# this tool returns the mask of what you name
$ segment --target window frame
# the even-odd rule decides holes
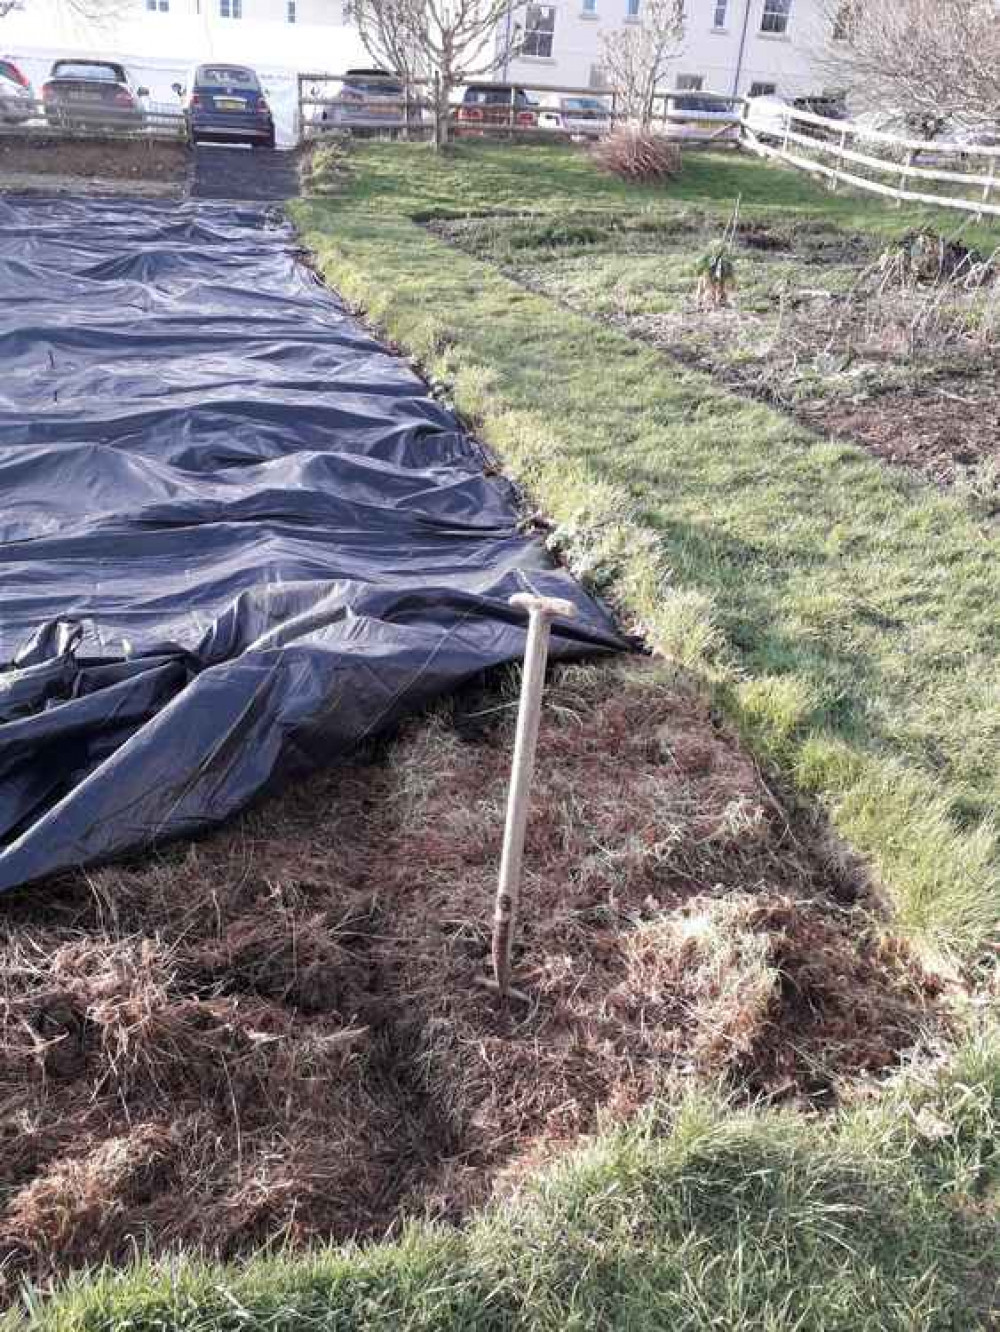
[[[767,37],[783,37],[788,35],[791,20],[793,0],[764,0],[761,13],[760,35]]]
[[[533,1],[526,6],[524,13],[524,33],[521,48],[518,54],[521,58],[552,60],[553,56],[556,15],[556,5],[552,3],[537,3]],[[547,27],[545,18],[538,18],[547,13]],[[530,41],[534,49],[528,50]],[[532,18],[536,20],[533,25],[529,22]],[[541,49],[547,43],[547,50]]]
[[[729,0],[714,0],[712,32],[723,32],[727,30],[729,14]]]

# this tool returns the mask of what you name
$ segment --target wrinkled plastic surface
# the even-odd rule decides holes
[[[486,668],[523,655],[525,623],[506,603],[517,590],[532,589],[573,600],[579,619],[554,625],[553,654],[569,656],[620,646],[608,618],[517,524],[515,496],[505,480],[486,474],[480,451],[407,366],[372,339],[296,257],[288,228],[264,210],[110,200],[7,199],[0,209],[0,890],[224,821],[260,791],[337,757],[410,710]]]

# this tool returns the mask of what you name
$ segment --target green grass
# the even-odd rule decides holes
[[[738,196],[748,209],[767,212],[817,214],[844,227],[893,235],[924,225],[951,232],[961,227],[962,239],[990,251],[1000,242],[1000,228],[969,224],[940,210],[914,208],[895,211],[870,198],[828,193],[800,174],[773,168],[746,154],[686,153],[682,176],[668,187],[635,185],[597,172],[584,152],[555,144],[517,147],[483,142],[457,142],[444,157],[431,153],[425,145],[371,143],[352,149],[353,172],[338,192],[342,207],[349,209],[383,209],[403,217],[439,217],[584,207],[595,209],[662,212],[665,204],[693,203],[700,209],[729,210]]]
[[[706,1099],[688,1098],[661,1124],[652,1111],[628,1131],[610,1135],[545,1173],[512,1203],[494,1205],[464,1230],[416,1227],[393,1244],[259,1258],[240,1268],[184,1262],[137,1265],[70,1283],[54,1300],[33,1302],[5,1322],[7,1332],[29,1327],[35,1332],[417,1332],[561,1332],[760,1329],[769,1332],[946,1332],[985,1327],[1000,1295],[997,1235],[1000,1164],[994,1145],[1000,1117],[1000,1045],[980,1036],[968,1043],[934,1079],[901,1078],[875,1103],[844,1112],[832,1124],[784,1112],[732,1112]]]
[[[768,407],[739,398],[701,374],[681,371],[654,351],[524,289],[492,266],[445,243],[413,220],[429,212],[474,214],[530,201],[557,231],[572,230],[604,203],[653,227],[699,207],[724,217],[738,191],[745,211],[807,226],[810,220],[891,234],[916,221],[868,202],[823,192],[801,177],[743,158],[690,154],[681,180],[664,191],[628,186],[597,174],[582,154],[552,147],[516,150],[467,144],[441,163],[420,146],[375,146],[359,151],[341,198],[295,204],[295,217],[328,278],[421,359],[463,411],[478,422],[509,466],[554,518],[570,565],[638,622],[655,646],[701,673],[761,757],[778,765],[799,790],[826,803],[842,833],[870,858],[895,905],[898,925],[933,948],[972,956],[1000,921],[1000,862],[993,822],[998,806],[1000,568],[996,548],[962,504],[877,463],[859,449],[818,439]]]

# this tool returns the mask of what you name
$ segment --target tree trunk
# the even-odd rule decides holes
[[[450,118],[450,98],[451,88],[449,83],[441,78],[439,74],[435,74],[434,85],[434,146],[436,151],[440,151],[446,148],[449,142]]]

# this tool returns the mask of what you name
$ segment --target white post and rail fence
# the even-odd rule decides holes
[[[843,186],[893,200],[899,208],[905,203],[936,206],[977,216],[1000,216],[1000,197],[996,196],[1000,147],[910,138],[871,128],[855,121],[832,119],[789,106],[777,108],[766,119],[755,116],[753,107],[744,116],[741,128],[743,148],[825,180],[833,191]]]

